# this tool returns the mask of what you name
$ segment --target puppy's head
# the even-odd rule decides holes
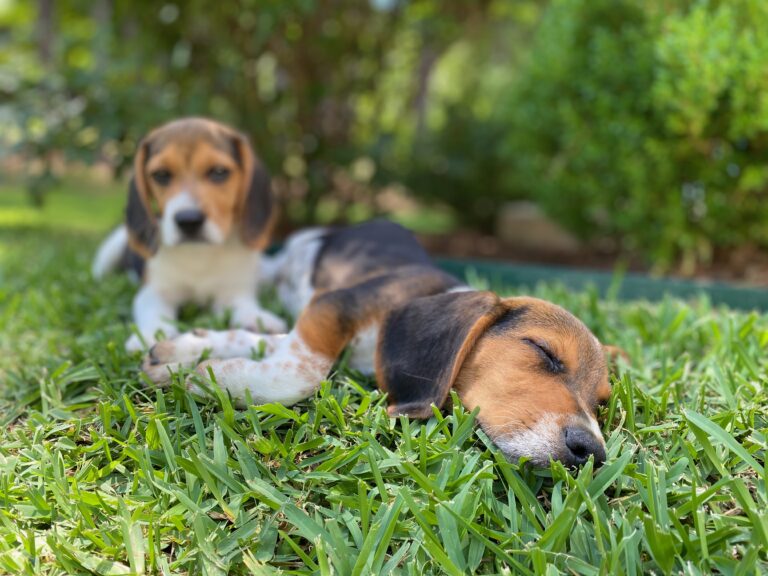
[[[442,406],[454,387],[466,409],[479,408],[478,420],[485,432],[510,459],[529,458],[535,465],[546,465],[551,458],[570,466],[582,464],[592,455],[598,465],[605,460],[605,445],[596,418],[598,404],[607,401],[611,392],[603,347],[582,322],[562,308],[546,301],[525,297],[501,299],[489,292],[461,292],[418,299],[397,310],[386,319],[379,342],[378,379],[389,393],[390,415],[403,414],[424,418],[432,415],[431,405]]]
[[[126,218],[132,249],[148,258],[161,246],[172,246],[192,242],[221,244],[238,234],[245,244],[256,249],[261,248],[268,242],[274,212],[269,175],[253,151],[247,137],[229,127],[203,118],[185,118],[168,123],[152,131],[140,142],[134,161],[134,175],[130,185]]]

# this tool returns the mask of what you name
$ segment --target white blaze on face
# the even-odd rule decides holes
[[[586,419],[580,416],[551,413],[544,413],[533,426],[512,432],[502,433],[493,439],[495,443],[510,460],[517,460],[522,457],[528,457],[532,463],[538,466],[547,466],[551,458],[555,459],[566,451],[564,430],[568,427],[588,429],[604,448],[605,443],[600,429],[596,419],[591,416]]]
[[[579,401],[579,404],[586,418],[582,417],[574,416],[569,417],[567,425],[576,427],[587,428],[597,440],[605,447],[605,444],[600,425],[590,409],[583,402]]]
[[[590,415],[589,418],[589,426],[592,433],[604,446],[605,442],[597,419]]]
[[[502,434],[494,439],[495,443],[510,460],[517,460],[523,457],[529,457],[532,463],[538,466],[545,466],[549,463],[550,457],[554,458],[561,452],[563,444],[563,431],[561,423],[561,415],[553,413],[545,413],[538,420],[534,426],[506,434]]]
[[[202,210],[198,202],[189,191],[183,190],[169,201],[164,208],[160,226],[161,234],[162,244],[166,246],[174,246],[179,244],[185,239],[175,220],[176,214],[184,210]],[[206,217],[200,233],[200,239],[213,244],[221,244],[227,239],[219,227],[210,219]]]

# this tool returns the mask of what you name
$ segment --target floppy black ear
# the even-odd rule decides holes
[[[431,405],[443,406],[466,358],[477,340],[506,309],[494,293],[483,291],[466,291],[419,298],[395,310],[387,316],[380,332],[377,359],[377,377],[380,387],[388,393],[390,415],[403,414],[419,418],[429,418],[432,414]]]
[[[145,168],[150,151],[149,136],[143,139],[138,145],[133,164],[133,175],[130,181],[128,199],[126,210],[126,221],[129,237],[130,248],[146,259],[150,257],[157,251],[159,242],[159,233],[155,216],[151,209],[150,197],[146,179]]]
[[[269,241],[274,221],[274,203],[270,175],[259,159],[255,155],[249,141],[244,135],[239,134],[234,137],[235,159],[242,166],[244,174],[244,180],[243,201],[241,207],[241,228],[243,243],[255,249],[265,248]]]
[[[146,259],[157,252],[159,242],[158,235],[158,228],[155,216],[152,214],[146,192],[142,190],[137,182],[137,175],[130,180],[128,200],[126,208],[126,223],[129,234],[129,243],[132,249]]]
[[[243,210],[243,233],[245,243],[255,248],[264,248],[268,244],[272,226],[274,206],[269,172],[260,164],[254,168],[247,193]]]

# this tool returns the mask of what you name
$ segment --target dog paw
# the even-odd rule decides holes
[[[173,340],[165,340],[152,345],[145,357],[143,366],[155,366],[168,363],[174,360],[175,356],[175,345]]]
[[[162,339],[173,338],[178,334],[178,330],[173,326],[164,326],[160,328],[149,330],[140,330],[139,333],[133,333],[126,342],[125,346],[126,350],[131,353],[139,351],[146,351],[154,346],[158,341],[157,334]]]
[[[153,363],[148,354],[142,365],[142,371],[155,385],[163,387],[168,386],[172,380],[172,373],[177,372],[183,367],[181,363]]]
[[[190,363],[196,362],[205,351],[206,349],[211,348],[211,343],[208,337],[208,331],[200,329],[196,329],[190,332],[187,332],[173,338],[156,343],[149,351],[147,358],[150,363],[155,365],[173,362]]]

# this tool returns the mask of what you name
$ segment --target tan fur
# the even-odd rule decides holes
[[[133,300],[133,316],[139,331],[126,342],[126,349],[133,351],[155,342],[159,330],[168,336],[178,333],[173,321],[184,302],[210,303],[217,314],[229,310],[231,325],[272,333],[285,331],[285,321],[259,307],[256,297],[260,266],[260,250],[268,243],[275,213],[269,174],[254,153],[246,136],[229,127],[203,118],[183,118],[166,124],[150,132],[139,144],[134,161],[134,173],[129,185],[125,224],[106,240],[107,255],[117,253],[120,240],[141,257],[137,259],[123,248],[124,257],[131,267],[140,269],[144,284]],[[96,270],[103,270],[111,261],[100,248],[101,260]]]
[[[247,139],[242,136],[238,136],[237,143],[240,155],[243,160],[243,175],[244,179],[241,188],[241,192],[238,205],[238,216],[244,212],[247,195],[248,185],[255,171],[259,169],[263,169],[261,162],[254,153]],[[266,248],[271,240],[274,229],[277,222],[278,210],[273,210],[265,227],[262,233],[255,238],[251,239],[244,239],[245,243],[254,250],[262,250]]]
[[[248,390],[256,397],[290,403],[309,396],[327,374],[346,346],[351,345],[350,360],[363,350],[370,361],[360,363],[366,373],[375,372],[378,385],[388,394],[389,414],[429,418],[435,408],[446,408],[452,387],[468,410],[478,409],[478,420],[488,435],[509,458],[529,457],[536,465],[546,465],[551,457],[572,465],[582,464],[592,455],[597,466],[606,459],[605,445],[596,417],[597,404],[611,396],[603,347],[582,322],[557,305],[537,299],[524,297],[502,299],[491,291],[472,290],[428,263],[393,223],[373,223],[325,237],[327,244],[306,261],[315,265],[314,270],[295,269],[290,251],[305,251],[304,245],[290,242],[273,275],[279,279],[283,273],[288,284],[297,285],[311,274],[315,297],[304,299],[296,326],[264,360],[231,362],[224,350],[215,370],[219,383],[237,398]],[[165,362],[183,360],[196,347],[179,337],[179,353],[166,355]]]
[[[321,302],[309,307],[309,312],[304,312],[297,322],[296,329],[301,338],[311,350],[315,351],[329,358],[334,358],[338,357],[346,345],[350,337],[347,332],[339,321],[339,315],[337,307],[329,303]]]
[[[488,295],[498,301],[488,312],[480,316],[469,331],[464,341],[456,355],[448,360],[451,364],[451,371],[443,386],[440,398],[436,398],[435,405],[443,406],[462,369],[467,358],[473,350],[477,342],[489,327],[504,312],[504,308],[496,296]],[[432,414],[431,406],[416,407],[412,406],[405,407],[397,404],[391,404],[388,409],[389,415],[394,416],[407,412],[410,417],[429,418]],[[381,351],[377,354],[376,371],[376,378],[380,388],[384,391],[388,391],[386,376]],[[380,336],[378,346],[380,350],[383,340]]]
[[[352,338],[372,324],[380,322],[392,309],[418,296],[439,292],[444,288],[445,276],[430,270],[426,271],[405,267],[394,272],[375,272],[361,278],[351,286],[318,292],[296,322],[296,329],[310,348],[328,357],[337,358]]]
[[[166,124],[149,133],[139,145],[134,161],[134,177],[139,194],[151,218],[163,213],[166,204],[175,196],[183,191],[189,192],[199,203],[204,213],[226,236],[241,223],[249,185],[254,172],[261,164],[245,136],[224,125],[203,118],[187,118]],[[273,210],[268,224],[258,238],[247,243],[252,249],[263,249],[268,244],[276,219],[276,214]],[[216,166],[230,170],[230,177],[223,183],[211,182],[207,177],[208,171]],[[151,251],[129,232],[130,247],[147,259],[151,256]],[[172,173],[172,180],[166,187],[153,181],[152,174],[159,170],[166,170]],[[242,166],[238,165],[232,155],[233,144],[237,147],[242,161]]]
[[[132,251],[141,256],[144,260],[151,258],[152,254],[152,250],[139,240],[134,235],[129,233],[128,238],[128,245]]]
[[[152,202],[146,180],[146,175],[144,170],[147,148],[142,141],[138,147],[133,161],[134,177],[141,201],[144,206],[148,216],[152,221],[156,223],[156,213],[152,206]],[[132,230],[128,229],[128,243],[131,249],[145,259],[152,257],[152,250],[136,237]]]
[[[559,415],[559,420],[566,421],[568,416],[594,415],[598,403],[610,397],[608,374],[601,348],[594,337],[583,325],[557,306],[540,300],[525,298],[510,298],[502,302],[510,309],[525,307],[526,312],[512,329],[499,333],[489,333],[480,338],[467,358],[455,382],[455,388],[467,409],[480,408],[479,420],[493,437],[531,427],[546,414]],[[544,342],[562,361],[565,367],[564,374],[552,374],[542,368],[542,360],[536,351],[525,339]]]
[[[474,348],[479,338],[485,333],[488,328],[500,315],[502,311],[501,307],[497,306],[490,312],[482,316],[474,325],[467,336],[455,359],[449,380],[452,386],[454,386],[466,359]]]

